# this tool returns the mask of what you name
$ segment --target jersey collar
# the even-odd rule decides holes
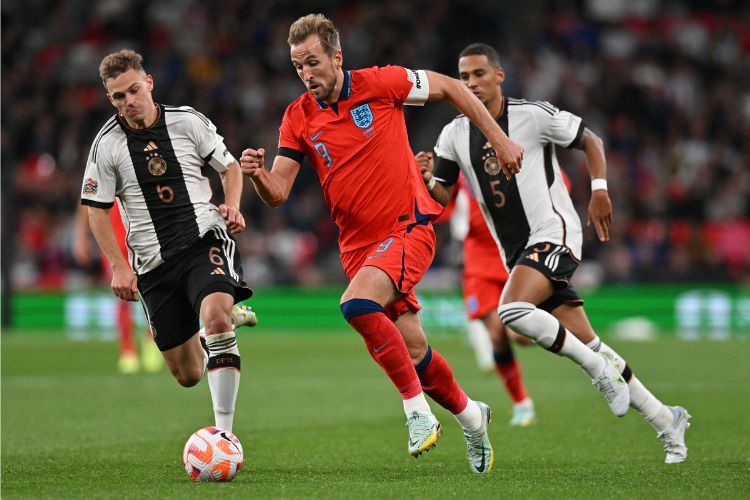
[[[330,105],[323,101],[317,100],[316,101],[320,110],[326,110],[329,106],[338,114],[337,104],[341,101],[349,98],[351,94],[351,72],[347,70],[344,70],[344,80],[338,101],[334,104]]]

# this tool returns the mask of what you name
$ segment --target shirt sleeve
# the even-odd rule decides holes
[[[194,129],[193,131],[197,149],[199,156],[205,160],[218,172],[225,172],[235,159],[224,143],[223,137],[218,133],[217,128],[209,119],[197,111],[193,110],[194,114],[194,118],[191,122]]]
[[[579,117],[567,111],[560,110],[548,103],[542,101],[539,103],[538,110],[535,110],[542,140],[566,147],[574,147],[580,140],[584,126],[583,120]]]
[[[455,150],[453,138],[453,133],[454,127],[450,123],[442,130],[435,147],[437,159],[433,175],[440,183],[446,186],[451,186],[457,183],[460,172],[460,167],[458,163],[458,156]]]
[[[390,95],[394,101],[400,104],[413,105],[424,105],[429,96],[429,82],[425,71],[408,69],[400,66],[387,66],[382,68],[378,68],[379,78],[385,83]]]
[[[286,110],[279,129],[279,133],[278,154],[292,159],[300,163],[304,157],[304,145],[299,134],[295,131],[293,115],[294,113],[292,106],[289,106]]]
[[[112,161],[108,153],[100,148],[101,144],[97,141],[90,151],[84,175],[81,193],[81,204],[101,208],[111,208],[114,204],[114,199],[116,192],[116,172]]]

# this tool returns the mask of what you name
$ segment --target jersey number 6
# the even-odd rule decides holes
[[[159,198],[163,203],[167,204],[171,203],[174,199],[174,192],[171,187],[167,186],[162,186],[159,184],[157,184],[156,188]]]

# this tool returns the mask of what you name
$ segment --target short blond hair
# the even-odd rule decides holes
[[[289,34],[287,42],[290,46],[302,44],[310,35],[318,35],[322,47],[327,54],[331,56],[337,51],[341,50],[340,39],[340,35],[332,21],[327,18],[322,14],[311,14],[298,18],[290,27]]]
[[[106,89],[106,81],[116,77],[132,69],[140,73],[145,73],[143,66],[143,57],[138,53],[129,49],[122,49],[120,51],[108,54],[101,62],[99,68],[99,74]]]

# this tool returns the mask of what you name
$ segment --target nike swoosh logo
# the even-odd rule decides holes
[[[484,448],[482,445],[482,459],[480,467],[475,467],[478,472],[483,472],[485,468],[485,457]]]
[[[414,447],[417,443],[417,441],[413,441],[413,443],[410,439],[409,442],[409,447]]]
[[[388,345],[390,341],[387,341],[382,345],[378,347],[373,349],[373,350],[375,353],[379,353],[381,351]]]
[[[321,130],[321,131],[314,135],[315,136],[310,136],[310,140],[313,142],[316,141],[316,140],[324,131]]]

